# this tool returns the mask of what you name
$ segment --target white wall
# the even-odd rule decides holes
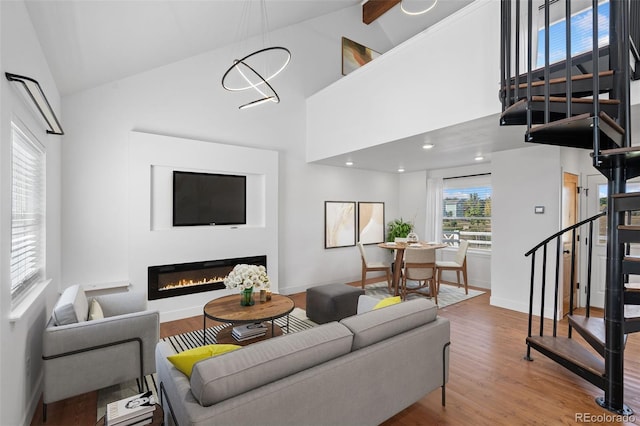
[[[228,145],[136,132],[132,132],[129,141],[128,211],[129,241],[129,266],[128,277],[135,290],[146,292],[148,266],[263,255],[267,255],[267,268],[272,284],[272,290],[278,293],[278,153],[274,151]],[[203,226],[173,227],[171,223],[172,203],[172,170],[180,170],[247,175],[247,224],[235,226]],[[151,301],[148,307],[160,310],[162,322],[202,314],[202,300],[232,293],[227,290],[211,292]]]
[[[310,97],[307,102],[307,161],[315,161],[498,113],[501,108],[498,98],[500,61],[499,42],[500,2],[489,0],[478,0],[337,82]]]
[[[359,7],[355,7],[275,32],[271,36],[272,43],[286,45],[292,52],[292,62],[282,74],[272,81],[282,100],[279,105],[268,105],[240,111],[236,108],[245,101],[239,94],[224,91],[220,85],[220,78],[232,60],[228,49],[217,50],[63,98],[66,133],[63,146],[63,267],[63,284],[132,281],[136,290],[146,287],[139,272],[132,274],[130,260],[138,256],[129,248],[131,211],[141,206],[132,206],[127,194],[137,183],[130,180],[127,166],[132,160],[129,141],[132,131],[278,152],[278,196],[271,194],[267,202],[277,201],[277,274],[279,290],[284,293],[297,292],[318,284],[356,280],[360,278],[360,261],[356,247],[325,250],[323,237],[324,217],[324,200],[385,201],[388,218],[396,216],[398,200],[396,175],[311,165],[305,162],[305,97],[332,81],[341,77],[339,31],[376,49],[384,40],[375,27],[351,27]],[[182,295],[179,309],[201,309],[206,296],[190,298]],[[185,250],[165,247],[163,256],[185,259]],[[154,151],[142,159],[151,164],[157,156]],[[215,163],[219,159],[206,155],[198,161]],[[384,255],[384,251],[372,250],[372,259]],[[234,237],[225,235],[223,244]],[[202,237],[198,237],[198,245],[204,245]],[[198,252],[209,250],[201,246]]]
[[[39,81],[52,107],[61,119],[60,97],[45,60],[23,2],[19,1],[4,2],[0,3],[0,68],[3,73],[0,84],[0,163],[0,288],[0,384],[0,424],[5,425],[29,424],[40,394],[42,376],[41,372],[42,334],[46,320],[60,285],[61,266],[60,241],[60,151],[61,137],[46,134],[44,121],[23,98],[16,85],[7,81],[4,72],[26,75]],[[47,213],[46,232],[46,274],[51,282],[19,320],[9,322],[11,307],[9,262],[10,256],[11,224],[11,130],[10,121],[16,117],[26,124],[34,135],[46,147],[46,209]]]
[[[531,259],[523,255],[544,239],[559,231],[561,223],[560,208],[562,183],[561,152],[559,147],[545,145],[492,153],[492,184],[493,188],[492,209],[492,217],[491,304],[497,306],[522,312],[528,312]],[[552,292],[548,292],[545,302],[545,315],[553,315]],[[534,214],[534,206],[545,206],[545,214]],[[540,301],[538,296],[534,304],[534,311],[539,312]],[[536,274],[538,279],[536,286],[541,275],[539,270]],[[539,253],[537,263],[541,264]]]

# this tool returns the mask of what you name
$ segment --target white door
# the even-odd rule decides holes
[[[591,297],[591,306],[594,307],[604,308],[604,301],[606,281],[606,258],[607,228],[607,221],[606,216],[598,219],[594,226],[592,264]],[[588,194],[587,199],[587,217],[591,217],[607,208],[607,181],[605,177],[599,174],[597,175],[587,175],[587,182]],[[586,296],[587,271],[586,268],[586,257],[584,257],[583,268],[581,276],[581,295]],[[637,180],[627,182],[626,192],[636,192],[640,191],[640,182]],[[630,254],[634,256],[640,255],[640,248],[633,244]],[[636,276],[630,276],[630,281],[633,283],[640,281],[640,277]],[[583,238],[584,248],[583,253],[587,254],[587,239]],[[637,224],[640,216],[633,215],[632,224]],[[582,234],[587,236],[587,231]],[[585,302],[580,304],[584,306]]]

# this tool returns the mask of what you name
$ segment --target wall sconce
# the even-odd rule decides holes
[[[63,135],[64,132],[39,83],[35,80],[31,78],[6,72],[5,75],[9,81],[20,83],[39,111],[49,127],[46,131],[48,134]]]

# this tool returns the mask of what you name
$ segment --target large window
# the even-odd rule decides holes
[[[460,239],[469,240],[469,248],[491,250],[491,198],[492,192],[489,174],[475,176],[445,179],[443,185],[443,208],[442,221],[443,242],[452,246],[457,246]]]
[[[593,43],[592,32],[593,8],[588,8],[572,15],[570,20],[571,26],[571,55],[575,56],[592,50],[592,43]],[[555,63],[566,59],[566,20],[564,18],[550,24],[549,28],[550,52],[550,63]],[[598,31],[599,35],[598,44],[600,48],[609,44],[609,1],[607,0],[598,4]],[[544,8],[540,8],[540,17],[541,27],[538,31],[538,37],[536,67],[543,67],[545,63],[545,39],[544,16]],[[556,4],[564,8],[564,2],[560,2]],[[549,9],[553,12],[553,6]]]
[[[12,204],[11,263],[11,289],[12,303],[17,303],[29,288],[44,279],[45,262],[44,257],[44,230],[45,222],[44,218],[45,208],[44,201],[45,187],[44,183],[45,171],[45,154],[43,148],[28,131],[12,121]]]

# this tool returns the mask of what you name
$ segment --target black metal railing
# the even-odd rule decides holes
[[[550,64],[550,8],[557,1],[545,0],[539,8],[543,13],[542,31],[545,41],[542,47],[544,62],[543,66],[537,69],[533,69],[534,40],[538,37],[539,29],[533,27],[533,16],[537,11],[533,6],[533,0],[527,0],[526,6],[521,5],[522,0],[502,0],[501,9],[501,88],[500,97],[503,111],[523,99],[532,100],[531,84],[542,80],[544,101],[543,122],[548,123],[552,118],[550,113],[551,107],[550,86],[552,77],[563,76],[566,82],[566,96],[565,117],[572,117],[572,76],[577,73],[587,73],[591,67],[593,108],[592,112],[594,133],[593,137],[594,153],[594,167],[599,165],[600,146],[599,133],[600,95],[604,89],[600,87],[599,74],[603,66],[615,71],[614,78],[614,87],[609,91],[610,99],[618,99],[620,103],[617,122],[624,129],[629,129],[629,110],[625,106],[629,104],[630,80],[640,78],[640,6],[637,1],[619,0],[610,0],[609,41],[606,46],[599,47],[599,37],[593,37],[592,50],[572,57],[571,28],[572,2],[568,0],[564,4],[565,34],[565,60]],[[592,0],[592,30],[595,35],[598,31],[599,0]],[[528,107],[527,112],[527,135],[533,125],[532,108]],[[629,138],[626,134],[623,146],[630,146]],[[631,74],[629,67],[630,63],[638,64]],[[523,74],[520,70],[521,66],[526,68]]]
[[[531,268],[528,327],[528,337],[532,337],[533,327],[536,275],[536,254],[542,249],[542,256],[540,286],[540,314],[539,335],[544,336],[545,301],[547,297],[548,254],[550,245],[555,241],[555,267],[553,268],[555,277],[554,285],[553,328],[552,336],[557,337],[558,305],[560,298],[560,266],[564,244],[566,243],[565,234],[570,233],[571,253],[570,288],[570,296],[568,314],[573,314],[576,302],[574,297],[577,274],[576,267],[576,250],[579,235],[586,239],[587,251],[586,261],[587,265],[587,274],[585,281],[586,300],[585,302],[586,316],[590,315],[591,272],[594,225],[595,221],[606,215],[605,211],[566,228],[556,233],[539,243],[524,255],[531,258]],[[531,356],[529,346],[527,352],[527,357]],[[571,337],[571,330],[569,330],[569,337]],[[586,228],[585,232],[578,233]]]

